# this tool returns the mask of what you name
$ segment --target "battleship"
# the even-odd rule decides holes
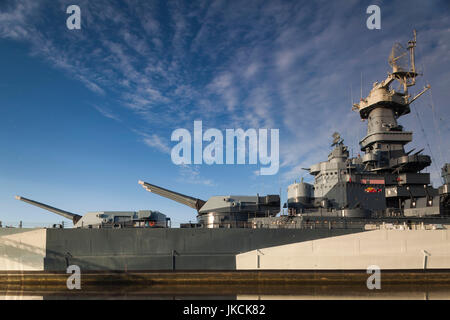
[[[437,188],[432,187],[429,173],[423,172],[432,162],[432,158],[421,151],[407,150],[406,145],[412,141],[413,132],[404,130],[397,120],[411,113],[410,105],[429,90],[429,85],[413,97],[409,92],[419,75],[415,66],[416,33],[406,48],[396,43],[388,60],[392,70],[384,81],[374,83],[369,95],[352,106],[362,119],[367,122],[367,135],[359,142],[363,156],[350,157],[349,150],[340,134],[334,132],[329,159],[306,168],[314,180],[313,184],[302,181],[287,186],[286,214],[282,214],[279,195],[215,196],[207,201],[178,193],[143,181],[138,182],[147,191],[188,206],[197,212],[197,223],[182,223],[179,228],[171,227],[169,217],[157,211],[145,210],[137,212],[92,212],[82,216],[19,196],[17,199],[73,220],[74,228],[57,227],[40,229],[0,228],[0,271],[65,271],[69,265],[78,265],[82,270],[99,271],[126,271],[241,270],[366,270],[368,266],[375,265],[385,270],[450,269],[450,164],[446,163],[442,169],[442,185]],[[401,86],[398,90],[391,88],[395,82]]]

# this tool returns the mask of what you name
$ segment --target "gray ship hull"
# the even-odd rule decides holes
[[[263,248],[346,235],[363,231],[359,229],[198,229],[156,229],[130,228],[128,229],[0,229],[1,252],[0,270],[22,270],[65,271],[68,265],[78,265],[82,270],[99,271],[133,271],[156,270],[236,270],[236,255]]]

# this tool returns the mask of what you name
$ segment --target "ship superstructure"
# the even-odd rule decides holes
[[[430,183],[430,174],[421,171],[431,165],[431,157],[422,154],[423,149],[416,152],[413,150],[405,151],[405,145],[412,141],[412,131],[406,131],[398,122],[399,118],[410,113],[410,105],[431,87],[427,85],[417,96],[411,97],[408,88],[415,85],[418,74],[415,67],[416,32],[413,40],[409,41],[406,50],[399,43],[393,47],[389,60],[392,70],[384,81],[374,83],[369,95],[353,106],[353,110],[358,111],[362,120],[367,121],[367,134],[360,142],[360,147],[364,155],[350,158],[348,150],[338,132],[333,135],[333,149],[327,161],[316,164],[307,169],[314,178],[314,184],[300,182],[289,186],[287,206],[291,215],[330,216],[368,218],[446,216],[450,214],[448,186],[448,163],[443,169],[444,185],[436,190]],[[400,84],[401,90],[390,88],[396,80]]]

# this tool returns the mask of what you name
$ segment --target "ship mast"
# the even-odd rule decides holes
[[[408,88],[415,85],[417,74],[415,64],[415,49],[417,41],[417,34],[414,30],[413,40],[408,41],[407,50],[399,43],[394,45],[388,60],[392,70],[383,82],[375,82],[372,89],[367,97],[360,100],[359,104],[354,104],[352,109],[359,112],[362,120],[368,120],[367,135],[360,142],[361,150],[365,152],[363,160],[369,170],[379,172],[390,172],[394,171],[401,172],[417,172],[430,165],[432,160],[428,157],[416,154],[411,156],[407,155],[404,150],[404,146],[412,140],[412,132],[403,131],[403,127],[397,123],[397,118],[410,113],[410,104],[431,88],[428,84],[422,91],[412,98],[408,92]],[[404,91],[397,91],[389,87],[394,81],[398,81]]]

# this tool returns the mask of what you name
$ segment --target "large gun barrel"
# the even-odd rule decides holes
[[[73,221],[74,225],[75,224],[82,218],[82,216],[69,212],[50,206],[36,201],[32,200],[19,196],[15,196],[16,199],[30,204],[41,208],[57,214],[62,216]]]
[[[203,200],[191,197],[172,191],[153,185],[143,181],[137,182],[142,185],[144,189],[150,192],[155,193],[159,195],[175,201],[188,206],[199,211],[203,206],[206,202]]]

